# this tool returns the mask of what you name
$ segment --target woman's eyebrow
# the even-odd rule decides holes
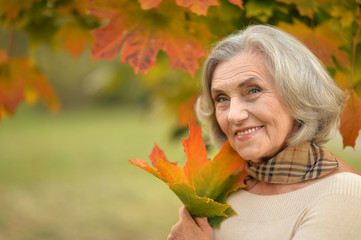
[[[258,78],[253,76],[251,77],[250,77],[238,84],[238,88],[241,88],[245,86],[246,85],[248,85],[253,82],[257,82],[262,81]],[[215,88],[211,88],[211,93],[223,93],[224,91],[220,89]]]
[[[252,82],[259,82],[260,80],[259,78],[255,77],[251,76],[253,77],[250,77],[238,84],[238,88],[241,88],[245,86],[246,85],[250,84]]]
[[[224,91],[219,89],[213,88],[212,88],[211,91],[213,93],[221,93]]]

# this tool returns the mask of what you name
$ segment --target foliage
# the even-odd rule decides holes
[[[244,165],[245,161],[232,149],[227,141],[212,161],[208,159],[207,154],[206,147],[202,137],[201,128],[196,126],[193,120],[189,126],[189,139],[183,139],[183,144],[187,159],[184,167],[180,167],[176,164],[168,161],[163,151],[156,145],[149,157],[154,167],[153,169],[146,161],[137,158],[133,161],[129,160],[131,164],[139,167],[147,171],[160,179],[168,185],[171,190],[175,193],[191,213],[195,217],[208,217],[211,225],[215,226],[219,226],[221,221],[227,217],[236,214],[230,205],[226,204],[226,199],[228,194],[240,188],[246,186],[242,183],[247,175],[244,170]]]
[[[14,113],[19,103],[24,100],[30,103],[35,102],[39,97],[53,110],[58,110],[59,104],[54,93],[45,76],[35,69],[34,69],[30,60],[23,57],[13,57],[10,60],[4,51],[0,50],[0,121],[5,115]]]
[[[136,1],[116,0],[0,0],[0,22],[3,27],[11,31],[25,31],[29,36],[31,49],[34,50],[39,43],[46,43],[56,48],[61,48],[67,51],[74,57],[79,56],[87,47],[92,45],[92,60],[103,59],[113,60],[120,53],[120,62],[128,62],[136,73],[148,73],[139,77],[139,81],[146,86],[153,97],[162,101],[175,111],[182,102],[190,102],[199,91],[199,84],[195,83],[199,76],[199,63],[203,61],[211,43],[249,24],[264,23],[275,25],[293,34],[306,44],[324,63],[340,87],[346,90],[350,97],[343,115],[340,130],[344,140],[344,146],[354,146],[361,126],[360,116],[353,104],[361,99],[361,49],[360,42],[361,20],[361,0],[303,0],[299,1],[291,0],[206,0],[140,0]],[[10,114],[14,112],[15,108],[1,102],[2,114]],[[7,50],[8,59],[16,58],[12,53],[14,39],[10,38]],[[9,99],[15,92],[1,91],[1,99]],[[171,94],[161,88],[175,85],[176,90]],[[13,99],[11,105],[15,107],[22,98]],[[353,130],[352,137],[347,133],[350,126]],[[185,104],[180,112],[184,112]],[[30,65],[36,68],[36,63]],[[174,68],[182,69],[185,73]],[[185,117],[181,116],[182,123]],[[169,68],[175,69],[169,72]],[[13,81],[10,77],[7,81]]]

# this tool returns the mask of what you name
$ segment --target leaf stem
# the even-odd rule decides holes
[[[351,76],[350,86],[349,86],[351,90],[353,88],[354,78],[355,63],[356,51],[357,45],[357,41],[359,37],[361,29],[361,24],[359,24],[357,29],[355,37],[353,44],[352,57]]]

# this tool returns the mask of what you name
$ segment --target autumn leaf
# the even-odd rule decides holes
[[[207,15],[208,8],[211,6],[218,6],[219,2],[216,0],[176,0],[177,5],[188,8],[193,12],[199,15]],[[141,5],[142,9],[146,10],[149,9],[157,7],[163,1],[161,0],[138,0]],[[229,0],[229,2],[243,9],[243,4],[242,0]]]
[[[95,39],[95,43],[92,48],[92,60],[105,59],[112,60],[118,55],[123,47],[124,47],[121,57],[121,62],[129,62],[134,69],[136,73],[146,73],[150,68],[155,66],[156,58],[159,51],[162,50],[168,54],[171,65],[171,68],[180,68],[192,75],[199,67],[198,61],[200,57],[204,56],[205,52],[202,46],[197,39],[190,36],[186,37],[182,34],[182,24],[174,24],[174,21],[179,22],[179,19],[172,20],[171,16],[169,16],[169,23],[159,22],[159,17],[154,19],[150,18],[146,18],[146,12],[144,17],[133,17],[143,11],[133,6],[129,6],[133,8],[119,10],[114,8],[93,8],[89,11],[95,16],[109,19],[109,23],[105,26],[93,30],[92,33]],[[169,27],[161,26],[163,24]],[[180,13],[173,13],[175,15]]]
[[[52,88],[49,84],[48,79],[41,73],[34,68],[29,59],[20,57],[9,58],[4,52],[0,50],[0,108],[1,116],[3,117],[9,114],[12,115],[15,111],[19,103],[24,100],[29,103],[34,103],[39,97],[53,110],[57,110],[59,106],[59,103]]]
[[[346,106],[343,113],[341,117],[340,128],[340,132],[343,138],[343,143],[344,147],[348,146],[355,147],[357,137],[361,128],[361,100],[358,96],[353,89],[348,91],[349,95],[349,97],[346,103]]]
[[[332,66],[333,64],[332,56],[334,56],[342,66],[349,66],[349,60],[347,54],[340,49],[341,46],[347,42],[340,33],[333,29],[329,20],[319,25],[314,28],[310,28],[296,19],[293,24],[290,24],[282,22],[276,26],[280,28],[295,36],[307,46],[324,64],[328,66]]]
[[[86,29],[82,27],[77,23],[72,21],[67,24],[61,27],[57,33],[55,37],[60,43],[61,41],[62,48],[66,50],[70,53],[72,57],[76,58],[80,56],[85,50],[88,44],[92,44],[93,40],[92,36],[87,29]]]
[[[191,11],[197,14],[202,15],[206,15],[207,13],[207,11],[210,6],[214,6],[219,5],[218,1],[216,0],[176,0],[176,3],[180,6],[186,7],[191,9]]]
[[[201,128],[197,126],[193,120],[189,126],[189,139],[183,139],[184,150],[187,158],[184,167],[180,167],[176,164],[168,161],[163,151],[156,145],[149,157],[152,163],[153,167],[143,160],[135,158],[134,162],[129,159],[130,163],[147,171],[165,182],[169,187],[178,197],[188,209],[194,217],[207,217],[212,226],[219,226],[220,222],[227,217],[236,214],[230,205],[226,204],[226,199],[229,193],[245,186],[243,182],[246,175],[244,168],[244,161],[231,147],[228,141],[224,144],[219,153],[215,156],[213,160],[208,159],[206,148],[202,135]]]

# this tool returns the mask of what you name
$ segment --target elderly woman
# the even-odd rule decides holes
[[[295,240],[316,239],[361,239],[361,176],[343,161],[320,145],[328,141],[337,130],[345,99],[344,93],[338,88],[321,63],[306,47],[293,37],[286,33],[270,26],[256,25],[248,28],[223,40],[213,49],[205,63],[204,70],[203,93],[197,104],[197,112],[200,120],[209,124],[214,141],[219,145],[228,140],[233,149],[243,158],[247,160],[246,169],[249,175],[246,181],[247,187],[229,195],[228,202],[238,214],[225,220],[219,229],[212,229],[204,218],[192,218],[185,207],[180,208],[180,220],[172,229],[169,240],[196,240],[209,239],[226,240],[291,239]]]

